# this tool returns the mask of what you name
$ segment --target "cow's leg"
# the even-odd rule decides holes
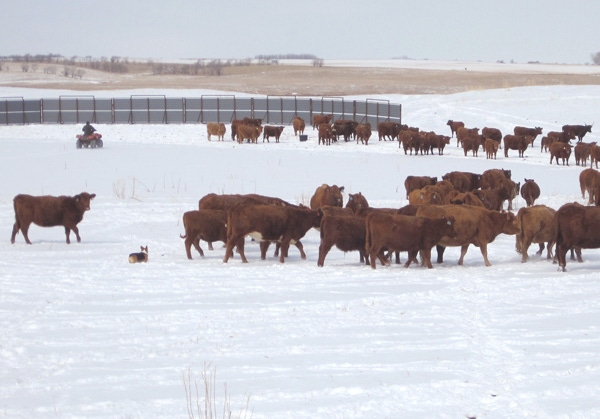
[[[15,239],[18,232],[21,228],[19,224],[18,220],[14,222],[11,238],[11,243],[15,244]],[[27,243],[28,241],[26,234],[26,231],[27,230],[23,229],[23,234],[26,239]]]
[[[324,261],[326,256],[333,246],[334,243],[326,241],[321,240],[321,242],[319,248],[319,255],[318,259],[317,266],[322,267],[324,266]],[[362,255],[361,253],[361,257],[362,259]]]
[[[237,248],[243,263],[249,263],[245,256],[244,246],[239,247],[239,242],[244,239],[243,234],[241,237],[232,235],[228,238],[226,246],[226,250],[223,262],[227,263],[229,258],[233,256],[233,248],[237,243]]]
[[[427,246],[427,247],[421,250],[421,255],[423,264],[428,268],[431,269],[433,268],[431,261],[431,253],[432,247]]]
[[[212,251],[213,250],[214,250],[212,242],[208,242],[208,249]]]
[[[285,256],[288,252],[289,247],[290,243],[290,239],[283,239],[281,243],[281,247],[280,262],[283,263],[284,263],[285,258],[284,254]]]
[[[204,257],[204,253],[200,246],[200,239],[198,235],[194,241],[193,239],[193,243],[194,247],[199,253],[201,257]]]
[[[298,249],[300,253],[301,257],[302,260],[306,260],[306,255],[303,248],[303,244],[298,240],[295,244],[295,245]],[[289,257],[288,256],[286,251],[285,257]]]
[[[67,244],[70,244],[70,233],[71,229],[69,227],[65,226],[64,229],[65,229],[66,241]],[[78,234],[76,234],[78,241],[80,241]]]
[[[544,242],[540,242],[542,243],[538,243],[538,248],[539,246],[538,252],[537,250],[536,255],[542,255],[543,251],[545,248]]]
[[[270,241],[261,241],[259,244],[260,248],[261,258],[261,260],[266,260],[266,254],[271,243]]]
[[[190,240],[190,235],[188,234],[185,239],[184,244],[186,251],[187,258],[190,260],[192,259],[191,251],[191,247],[193,242],[193,240]]]
[[[526,263],[528,259],[528,250],[531,244],[531,239],[530,239],[526,237],[522,242],[521,245],[522,263]]]
[[[437,257],[437,263],[443,263],[443,257],[445,249],[445,247],[441,245],[437,244],[439,245],[436,245]]]
[[[464,257],[466,255],[469,245],[468,243],[467,245],[465,245],[461,246],[461,254],[458,263],[458,265],[463,265]],[[484,256],[484,261],[486,258],[486,256]],[[482,249],[482,255],[483,253],[483,246]]]
[[[557,245],[556,250],[556,255],[558,262],[559,267],[558,268],[559,271],[566,272],[566,254],[569,249],[565,247],[565,246],[561,244],[562,245]]]
[[[487,254],[487,244],[481,244],[480,247],[481,252],[484,259],[485,265],[486,266],[491,266],[491,264],[488,259]]]

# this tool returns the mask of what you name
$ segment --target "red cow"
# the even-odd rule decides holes
[[[512,132],[516,135],[531,136],[534,141],[537,137],[537,136],[542,134],[543,129],[541,127],[537,127],[533,128],[520,126],[515,126]]]
[[[550,160],[550,164],[552,164],[553,159],[556,159],[556,164],[559,165],[559,158],[562,159],[563,165],[568,165],[568,161],[570,157],[572,147],[568,143],[556,141],[550,145],[550,152],[551,156]]]
[[[566,253],[572,248],[600,248],[600,207],[596,206],[583,206],[577,203],[568,203],[559,208],[554,218],[556,234],[555,242],[556,244],[556,256],[558,260],[559,270],[566,271]]]
[[[454,217],[433,217],[433,218],[375,212],[366,217],[366,241],[365,246],[370,260],[371,268],[376,269],[376,256],[384,266],[390,263],[383,256],[382,250],[386,249],[391,252],[408,251],[409,257],[404,267],[408,268],[412,261],[416,261],[417,254],[421,252],[424,265],[431,269],[431,250],[444,236],[455,237],[456,233],[454,229],[455,221]]]
[[[428,185],[435,185],[438,181],[437,177],[423,176],[410,176],[410,175],[405,178],[404,184],[406,192],[406,198],[408,199],[409,195],[413,190],[420,189]]]
[[[64,226],[66,237],[66,243],[70,244],[70,233],[71,229],[75,234],[78,242],[81,241],[77,224],[82,221],[85,211],[90,210],[90,201],[95,198],[96,194],[89,194],[86,191],[74,196],[34,196],[22,194],[15,196],[13,203],[15,215],[15,221],[11,237],[11,243],[15,243],[16,234],[21,231],[27,244],[31,244],[28,235],[28,231],[31,223],[43,227]]]
[[[326,205],[342,207],[343,205],[343,196],[344,186],[339,187],[336,185],[331,185],[323,184],[315,190],[315,192],[311,198],[310,203],[310,208],[315,209]]]
[[[181,238],[185,239],[185,246],[187,258],[192,260],[191,250],[191,246],[193,246],[203,258],[204,254],[199,242],[203,240],[209,243],[220,241],[226,243],[227,238],[226,233],[227,212],[222,210],[205,210],[196,210],[185,212],[182,219],[185,231],[185,235],[180,235]],[[238,250],[244,247],[244,240],[242,239],[237,245]]]
[[[454,136],[458,129],[465,126],[463,122],[459,121],[448,120],[446,125],[447,125],[450,127],[451,131],[451,137],[455,137]]]
[[[260,135],[262,131],[262,127],[250,125],[242,124],[237,126],[237,140],[239,144],[242,144],[245,139],[253,143],[257,143],[257,140]]]
[[[533,143],[533,138],[530,136],[524,136],[508,134],[504,136],[504,152],[506,159],[508,156],[508,150],[518,150],[519,157],[524,157],[524,153],[529,145]]]
[[[578,139],[579,142],[581,142],[583,137],[589,132],[589,133],[593,132],[591,131],[592,125],[563,125],[561,129],[565,132],[570,132],[575,135]]]
[[[292,121],[293,128],[294,130],[294,134],[295,136],[299,134],[304,134],[305,124],[305,122],[303,118],[296,116],[295,116]]]
[[[276,143],[279,143],[279,141],[282,131],[283,133],[284,127],[282,126],[274,126],[266,125],[263,129],[263,143],[266,138],[269,143],[269,137],[275,137],[276,141]]]
[[[600,196],[598,193],[600,186],[600,172],[592,168],[587,168],[582,170],[579,176],[579,180],[582,198],[585,198],[585,194],[586,190],[588,194],[588,205],[600,205]]]
[[[207,129],[208,141],[211,141],[211,136],[213,135],[217,136],[219,141],[222,141],[226,132],[226,128],[224,124],[222,123],[218,123],[210,122],[208,123],[207,124]]]
[[[543,205],[535,205],[537,206],[524,207],[519,210],[516,217],[516,223],[519,230],[516,236],[516,251],[522,255],[522,262],[528,261],[528,249],[532,243],[539,243],[539,250],[536,254],[541,255],[544,249],[544,243],[547,243],[547,259],[552,258],[552,248],[554,244],[555,236],[555,231],[554,218],[556,211],[553,209]]]
[[[332,126],[327,123],[321,123],[318,128],[318,144],[329,145],[331,144],[331,141],[334,136]]]
[[[345,207],[351,210],[355,215],[363,209],[370,208],[367,199],[363,196],[361,192],[354,194],[348,194],[348,201]]]
[[[324,266],[324,261],[328,253],[334,245],[340,250],[344,252],[353,251],[359,251],[361,257],[360,260],[369,263],[365,248],[366,227],[364,218],[356,216],[346,216],[324,215],[321,220],[320,229],[320,234],[321,242],[319,248],[319,254],[317,266],[321,267]]]
[[[333,119],[333,115],[332,114],[322,115],[324,114],[320,114],[318,115],[314,115],[313,118],[313,129],[317,128],[322,124],[330,124],[331,120]]]
[[[224,264],[233,254],[233,248],[242,239],[248,235],[260,242],[269,241],[279,242],[281,245],[280,262],[283,263],[291,243],[300,244],[300,240],[310,228],[319,227],[323,213],[320,209],[312,210],[302,207],[284,207],[269,205],[242,204],[230,209],[227,214],[227,243]],[[242,249],[238,249],[243,263],[248,262]]]
[[[365,124],[358,124],[355,131],[356,133],[357,145],[359,140],[364,144],[368,146],[368,142],[372,134],[370,122]]]
[[[397,139],[399,134],[402,129],[401,125],[398,123],[389,121],[386,121],[378,123],[377,128],[379,140],[380,142],[383,138],[384,141],[388,139],[393,140]]]

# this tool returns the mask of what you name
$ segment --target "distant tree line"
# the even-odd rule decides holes
[[[255,59],[264,61],[284,59],[308,59],[313,60],[319,58],[313,54],[309,54],[303,53],[305,54],[277,54],[259,55],[255,56]]]

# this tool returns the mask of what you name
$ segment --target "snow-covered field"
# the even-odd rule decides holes
[[[368,146],[342,142],[329,147],[317,146],[315,132],[308,128],[309,141],[300,143],[287,126],[280,143],[238,144],[229,140],[208,142],[204,125],[97,125],[105,140],[104,149],[75,149],[75,137],[81,126],[0,126],[0,284],[0,416],[12,418],[178,418],[190,416],[186,405],[204,403],[203,374],[216,374],[214,401],[219,418],[227,398],[236,417],[271,418],[389,418],[442,417],[512,418],[533,417],[589,418],[600,416],[600,314],[599,251],[583,250],[584,264],[568,261],[566,274],[530,249],[530,262],[522,264],[512,236],[501,236],[489,246],[490,267],[485,267],[479,249],[471,247],[462,266],[457,265],[459,249],[448,248],[444,263],[431,269],[394,265],[374,270],[358,263],[358,254],[331,250],[322,269],[316,266],[320,236],[311,230],[303,240],[308,259],[302,261],[294,247],[284,265],[272,256],[261,262],[256,244],[247,242],[248,265],[236,257],[224,265],[222,246],[188,261],[181,237],[183,212],[197,208],[198,198],[208,193],[261,193],[304,204],[321,183],[344,185],[348,193],[362,192],[373,206],[399,207],[406,204],[403,182],[407,175],[440,176],[454,170],[481,172],[489,168],[512,169],[513,179],[534,178],[542,188],[540,203],[556,208],[569,201],[584,202],[579,193],[579,167],[549,165],[549,154],[540,152],[539,141],[519,159],[515,150],[495,161],[464,156],[453,140],[443,156],[405,156],[396,143],[377,141],[376,134]],[[405,124],[448,134],[447,119],[463,120],[470,127],[495,126],[507,134],[516,125],[541,126],[546,131],[559,129],[564,123],[594,123],[600,108],[600,86],[555,86],[472,92],[444,95],[381,97],[402,104]],[[11,200],[17,193],[71,195],[84,191],[98,194],[79,226],[82,242],[66,245],[63,228],[31,227],[29,246],[19,234],[14,245],[9,240],[14,218]],[[127,255],[148,244],[150,257],[148,264],[128,264]],[[42,97],[40,92],[1,88],[0,96]],[[584,140],[598,141],[596,128]],[[108,92],[118,98],[132,92]],[[55,97],[59,92],[44,92],[43,97]],[[526,204],[518,197],[516,209]]]

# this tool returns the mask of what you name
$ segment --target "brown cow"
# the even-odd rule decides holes
[[[430,147],[432,155],[433,153],[433,149],[436,148],[438,149],[438,155],[443,155],[445,146],[449,144],[450,142],[450,137],[443,135],[439,135],[435,134],[437,135],[432,135],[430,138]]]
[[[573,248],[600,248],[600,207],[596,206],[587,207],[576,203],[568,203],[559,208],[554,218],[556,234],[555,238],[556,250],[556,256],[558,260],[559,270],[566,271],[566,253]]]
[[[484,127],[482,130],[482,134],[485,138],[486,139],[490,139],[494,141],[499,144],[502,140],[503,136],[502,137],[502,132],[497,128],[488,127]]]
[[[387,140],[388,138],[392,141],[398,138],[399,134],[402,129],[401,125],[399,123],[387,121],[377,123],[377,128],[379,141],[383,140]]]
[[[571,146],[567,143],[556,141],[550,145],[550,153],[551,155],[550,160],[550,164],[552,164],[552,160],[556,158],[556,164],[559,165],[559,158],[562,159],[563,165],[568,165],[568,161],[570,157],[571,153]]]
[[[257,140],[260,135],[262,131],[262,126],[258,126],[243,124],[237,125],[237,140],[239,144],[242,144],[245,139],[253,143],[257,143]]]
[[[547,259],[552,259],[552,248],[554,244],[555,236],[555,231],[554,218],[556,211],[544,205],[534,205],[536,206],[524,207],[519,210],[516,217],[516,221],[519,231],[516,236],[516,251],[522,255],[522,263],[527,262],[528,258],[528,250],[531,244],[535,243],[539,244],[539,251],[535,254],[541,255],[544,249],[544,243],[547,243]]]
[[[250,126],[260,127],[262,124],[262,119],[256,118],[245,117],[244,119],[243,117],[242,123],[246,125],[252,125]]]
[[[453,172],[449,172],[442,176],[442,179],[451,183],[457,191],[461,192],[465,192],[472,191],[479,188],[480,181],[481,179],[481,175],[476,174],[468,172],[454,171]]]
[[[454,137],[454,136],[458,129],[465,126],[463,122],[459,121],[448,120],[446,125],[447,125],[450,127],[451,131],[451,138]]]
[[[474,192],[467,192],[461,193],[455,190],[454,190],[445,196],[444,204],[461,205],[469,205],[476,206],[485,207],[484,203],[481,200]]]
[[[484,137],[482,135],[470,133],[470,134],[461,137],[462,146],[464,151],[464,155],[467,156],[468,151],[472,151],[473,158],[478,156],[479,147],[482,147],[485,141]]]
[[[332,114],[322,115],[324,114],[313,115],[313,130],[318,127],[322,124],[330,124],[331,120],[333,119],[333,115]]]
[[[578,142],[575,146],[573,151],[575,157],[576,165],[587,166],[587,160],[590,156],[592,146],[596,145],[596,142],[588,143],[582,142]]]
[[[420,147],[420,141],[419,132],[414,130],[405,130],[400,132],[399,137],[399,147],[403,147],[405,154],[408,154],[409,149],[411,155],[414,148],[416,154],[417,149],[418,151]]]
[[[282,126],[274,126],[266,125],[263,129],[263,143],[265,139],[269,142],[269,137],[275,137],[276,141],[276,143],[279,143],[279,141],[282,131],[283,133],[284,127]]]
[[[312,210],[302,207],[284,207],[269,205],[242,204],[234,207],[227,212],[227,243],[224,264],[233,254],[233,247],[242,239],[248,235],[260,242],[269,241],[279,242],[281,245],[280,262],[283,263],[291,243],[300,244],[300,240],[310,228],[319,227],[323,213],[320,209]],[[242,249],[238,249],[243,263],[248,262]]]
[[[548,152],[551,144],[555,142],[556,140],[556,138],[555,137],[547,136],[543,136],[541,140],[541,152],[543,151]]]
[[[501,211],[503,207],[504,202],[510,198],[510,194],[509,190],[505,187],[497,187],[499,188],[472,191],[474,195],[479,198],[484,205],[484,207],[490,210]]]
[[[354,194],[348,194],[348,201],[345,208],[351,209],[354,214],[355,214],[362,210],[362,209],[369,208],[369,205],[367,200],[361,192]]]
[[[570,141],[576,138],[574,134],[572,132],[568,131],[549,131],[547,134],[548,137],[553,137],[555,141],[561,142],[564,143],[569,143],[570,145]]]
[[[343,205],[343,196],[344,186],[338,187],[337,185],[333,185],[323,184],[316,189],[313,195],[310,200],[310,209],[316,209],[322,206],[328,205],[342,207]]]
[[[327,123],[323,123],[319,125],[318,130],[318,144],[329,145],[331,144],[331,141],[334,136],[332,126]]]
[[[461,246],[461,255],[458,262],[459,266],[463,264],[464,258],[470,244],[480,247],[481,252],[486,266],[491,266],[487,256],[487,246],[500,234],[516,234],[518,230],[514,222],[515,218],[514,214],[495,211],[475,206],[459,205],[432,205],[428,206],[420,206],[417,210],[417,215],[434,218],[453,216],[456,220],[455,225],[456,237],[443,236],[438,245],[438,263],[442,263],[445,246]]]
[[[213,135],[217,136],[219,141],[222,141],[226,132],[226,128],[224,124],[222,123],[209,122],[208,124],[207,122],[207,127],[208,141],[211,141],[211,135]]]
[[[510,179],[512,174],[510,170],[498,169],[489,169],[482,172],[480,184],[481,189],[493,189],[499,187],[504,179]]]
[[[376,256],[383,266],[389,264],[388,260],[382,256],[382,251],[386,249],[391,252],[407,251],[410,255],[404,267],[408,268],[412,261],[416,261],[417,255],[420,251],[424,265],[431,269],[431,250],[444,236],[455,237],[456,233],[454,229],[455,221],[454,216],[427,217],[393,214],[394,215],[376,212],[367,216],[366,221],[366,242],[365,247],[369,257],[372,269],[376,269]]]
[[[336,216],[327,214],[322,216],[320,227],[320,236],[321,240],[319,248],[319,254],[317,266],[321,267],[324,266],[324,261],[328,253],[334,245],[340,250],[344,252],[353,251],[359,251],[360,255],[360,261],[369,264],[369,260],[365,248],[366,227],[364,218],[356,216]]]
[[[28,231],[31,223],[43,227],[64,226],[66,238],[66,243],[70,244],[70,233],[71,229],[75,234],[78,242],[81,241],[77,224],[82,221],[85,211],[90,210],[90,201],[95,198],[96,194],[89,194],[86,191],[74,196],[35,196],[20,194],[14,197],[13,204],[15,215],[15,221],[11,237],[11,243],[15,243],[16,234],[21,231],[27,244],[31,244],[28,235]]]
[[[521,195],[525,200],[528,207],[534,205],[535,201],[540,195],[540,190],[539,186],[533,179],[529,179],[525,178],[524,183],[520,190]]]
[[[185,234],[179,236],[185,240],[185,246],[187,258],[192,259],[191,248],[192,244],[203,258],[204,254],[199,242],[203,240],[209,243],[220,241],[226,243],[227,238],[226,233],[227,212],[222,210],[192,210],[184,213],[182,218]],[[239,248],[244,246],[244,239],[241,239],[237,246],[239,253]]]
[[[496,159],[497,153],[499,147],[499,143],[492,139],[487,139],[485,140],[484,147],[486,154],[486,159]]]
[[[425,187],[411,191],[408,196],[409,204],[412,205],[440,205],[444,203],[444,196],[443,190],[439,187],[435,185],[427,185]]]
[[[565,132],[570,132],[577,137],[579,142],[581,142],[583,137],[589,132],[589,133],[593,132],[591,131],[592,125],[563,125],[561,129]]]
[[[530,136],[522,136],[508,134],[504,136],[504,153],[507,159],[509,150],[518,150],[518,157],[524,157],[524,153],[529,145],[533,143],[533,138]]]
[[[346,143],[350,138],[356,135],[356,128],[358,125],[358,123],[352,120],[338,119],[333,124],[333,130],[337,140],[341,136],[343,136]]]
[[[420,189],[428,185],[435,185],[438,181],[437,177],[423,176],[410,176],[410,175],[405,178],[404,184],[406,192],[406,198],[408,199],[409,195],[413,190]]]
[[[538,135],[542,135],[542,133],[543,129],[541,127],[537,127],[533,128],[520,126],[515,126],[512,132],[516,135],[531,136],[534,140],[536,139]]]
[[[585,198],[585,194],[586,190],[588,194],[588,205],[598,205],[600,200],[600,195],[598,195],[598,191],[600,187],[600,172],[592,168],[587,168],[582,170],[579,176],[579,180],[582,198]]]
[[[595,166],[597,170],[598,168],[598,162],[600,159],[600,146],[596,145],[593,145],[590,149],[590,167],[593,167],[595,162]]]
[[[305,122],[303,118],[296,116],[292,119],[292,123],[294,131],[294,135],[296,136],[299,134],[304,134],[305,126]]]
[[[360,124],[356,126],[356,131],[355,129],[357,143],[357,145],[359,140],[360,140],[362,144],[368,145],[368,142],[372,134],[371,126],[369,122],[365,124]]]
[[[463,140],[472,134],[475,135],[479,135],[479,129],[477,128],[472,128],[461,127],[456,130],[457,143],[457,147],[461,145],[463,142]]]
[[[235,119],[233,119],[231,123],[231,137],[234,142],[236,140],[237,132],[237,128],[238,126],[243,124],[243,120]]]

